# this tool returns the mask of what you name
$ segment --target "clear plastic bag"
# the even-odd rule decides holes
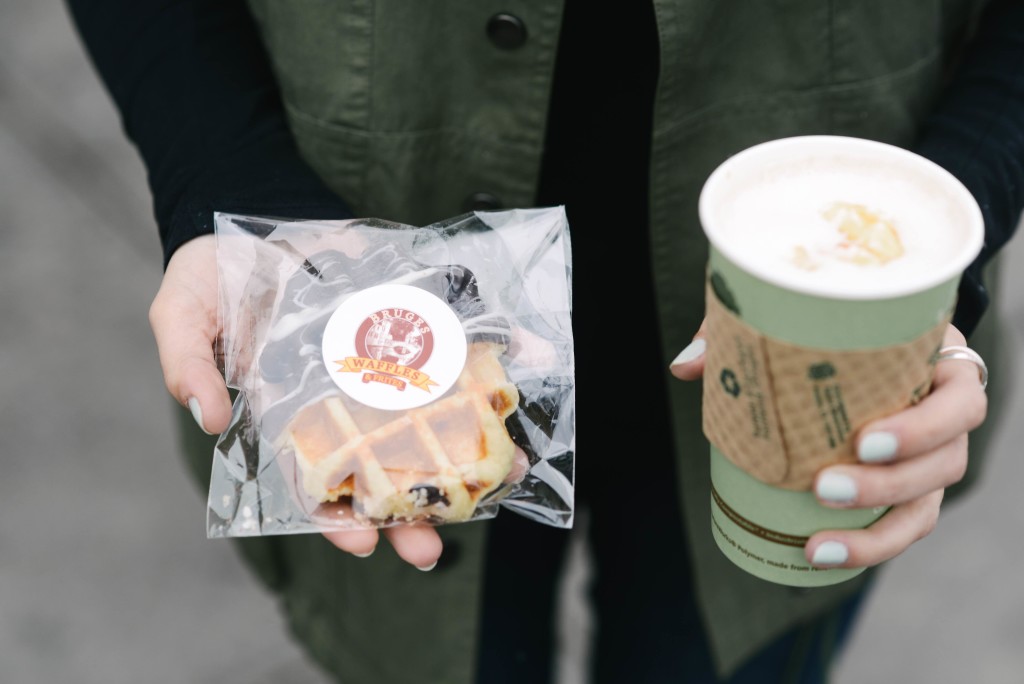
[[[575,444],[574,361],[570,313],[571,264],[568,227],[563,207],[468,214],[422,228],[376,220],[304,221],[220,213],[216,217],[221,334],[219,349],[228,386],[236,390],[230,427],[216,440],[206,526],[209,537],[232,537],[388,526],[414,520],[437,524],[494,517],[500,506],[547,525],[570,528],[573,518],[573,474]]]

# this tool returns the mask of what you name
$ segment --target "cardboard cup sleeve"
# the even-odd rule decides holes
[[[864,350],[833,350],[802,347],[763,335],[726,308],[709,285],[707,292],[707,345],[703,390],[703,429],[707,439],[735,465],[765,484],[796,491],[810,491],[816,471],[831,464],[857,462],[855,438],[865,424],[917,403],[930,392],[936,360],[948,319],[914,340],[904,344]]]

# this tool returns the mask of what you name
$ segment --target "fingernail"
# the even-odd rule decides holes
[[[840,565],[846,562],[849,557],[849,551],[845,544],[835,541],[825,541],[816,548],[812,558],[813,565]]]
[[[858,457],[862,462],[871,463],[878,463],[892,461],[895,457],[899,446],[898,439],[895,434],[888,432],[874,432],[866,435],[860,442],[858,448]]]
[[[366,558],[372,556],[375,551],[376,547],[372,547],[368,552],[362,554],[353,552],[352,555],[358,558]]]
[[[846,475],[832,472],[825,472],[817,479],[816,493],[819,498],[833,503],[844,504],[853,502],[857,496],[857,487],[853,479]]]
[[[196,397],[190,397],[187,402],[187,404],[195,421],[205,434],[211,435],[214,433],[207,431],[204,425],[202,411],[201,407]]]
[[[436,567],[437,563],[437,561],[436,561],[428,566],[416,566],[418,570],[422,571],[423,572],[428,572],[432,570]]]
[[[705,353],[706,347],[706,341],[702,338],[695,339],[680,352],[670,365],[673,366],[690,362],[699,358]]]

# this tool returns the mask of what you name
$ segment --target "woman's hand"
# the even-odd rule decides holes
[[[232,410],[228,391],[214,356],[214,344],[220,333],[217,317],[218,288],[215,237],[207,234],[187,242],[176,251],[169,262],[159,290],[150,308],[149,319],[156,341],[161,365],[167,389],[180,404],[188,407],[199,426],[209,434],[217,434],[228,428]],[[383,533],[401,559],[422,570],[432,570],[442,552],[442,541],[433,527],[426,525],[403,525],[382,529]],[[369,556],[379,541],[378,529],[327,532],[323,535],[339,549],[360,557]]]
[[[857,436],[859,464],[839,465],[824,468],[815,476],[814,491],[822,505],[835,508],[864,508],[892,506],[888,513],[864,530],[826,530],[814,534],[805,546],[805,555],[812,564],[822,567],[856,567],[873,566],[898,555],[934,530],[945,489],[963,478],[967,468],[968,450],[968,432],[979,426],[986,417],[987,399],[979,378],[978,368],[971,362],[943,361],[937,364],[931,393],[916,405],[862,427]],[[672,375],[683,380],[693,380],[702,376],[704,364],[704,325],[693,341],[671,365]],[[944,335],[943,346],[965,345],[964,336],[951,324]]]

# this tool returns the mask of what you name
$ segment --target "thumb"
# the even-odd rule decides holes
[[[703,320],[698,331],[691,342],[677,355],[670,365],[670,372],[677,378],[683,380],[696,380],[703,376],[706,345],[705,341],[706,319]]]
[[[211,235],[191,240],[177,250],[169,263],[159,290],[150,308],[149,318],[156,342],[165,383],[170,394],[181,404],[189,408],[200,427],[209,434],[215,434],[227,429],[231,414],[230,400],[224,380],[215,360],[214,343],[218,335],[216,310],[217,300],[216,259],[215,244]]]

